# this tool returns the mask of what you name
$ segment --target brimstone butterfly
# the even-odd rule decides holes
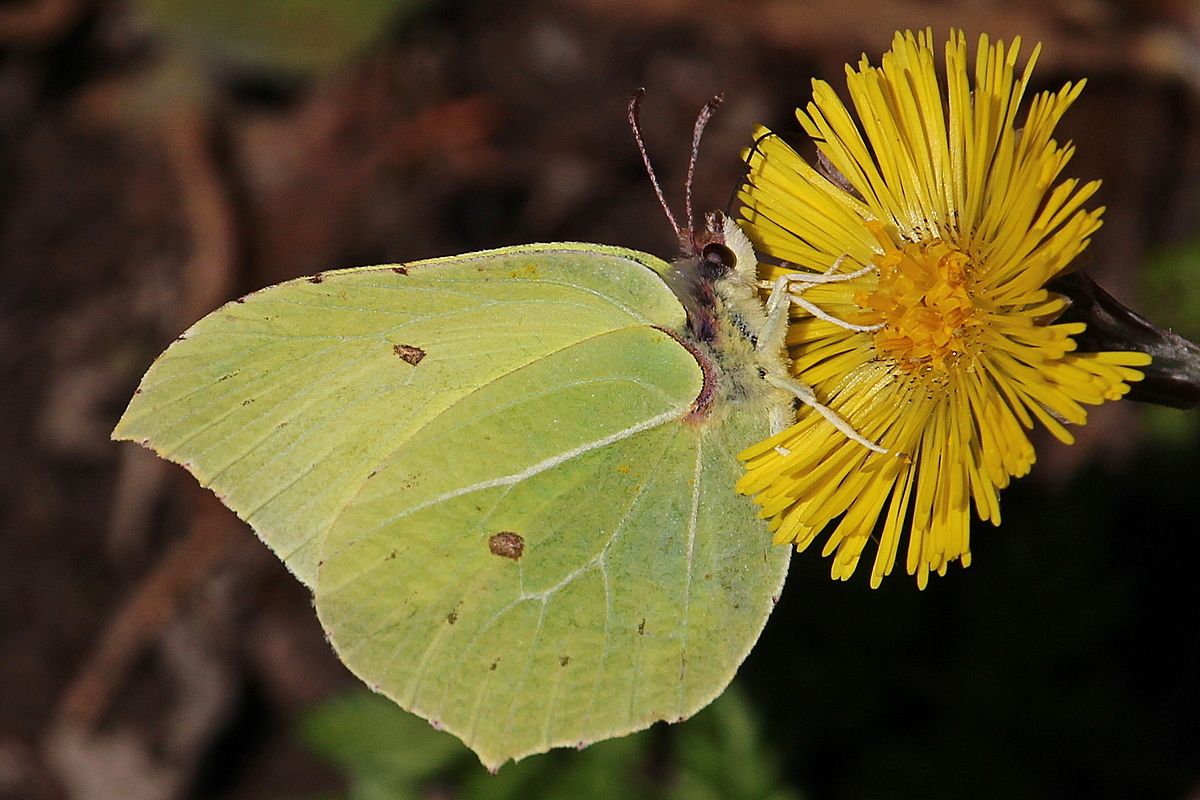
[[[644,253],[590,244],[536,244],[405,264],[348,269],[285,282],[233,301],[199,321],[154,362],[114,432],[183,465],[242,517],[313,592],[317,612],[339,657],[369,685],[464,740],[488,767],[558,746],[578,746],[693,714],[721,693],[756,640],[783,584],[791,548],[775,546],[752,501],[733,492],[743,469],[735,455],[794,419],[793,404],[806,390],[787,376],[783,352],[787,292],[759,301],[754,251],[736,223],[717,212],[701,234],[679,229],[686,253],[671,265]],[[695,140],[714,106],[698,119]]]

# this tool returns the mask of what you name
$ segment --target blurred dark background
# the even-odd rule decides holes
[[[1196,414],[1117,403],[1100,408],[1069,449],[1042,436],[1035,473],[1004,492],[1004,527],[978,526],[972,568],[953,568],[922,593],[902,574],[871,592],[865,573],[835,585],[817,551],[795,556],[785,596],[727,698],[691,722],[593,748],[534,757],[491,778],[449,738],[354,693],[355,682],[328,651],[305,591],[247,530],[183,472],[107,435],[152,357],[192,322],[232,296],[303,273],[536,241],[584,240],[673,254],[672,233],[650,189],[624,117],[631,90],[644,85],[646,140],[669,198],[679,207],[694,115],[712,94],[727,97],[703,142],[696,193],[699,208],[726,208],[740,176],[739,153],[756,121],[777,128],[810,154],[792,114],[819,76],[843,88],[843,64],[867,53],[877,64],[895,29],[929,27],[1044,43],[1035,89],[1087,77],[1089,86],[1059,131],[1079,147],[1069,175],[1104,179],[1105,224],[1086,256],[1089,273],[1125,302],[1192,339],[1200,338],[1200,5],[1184,0],[901,0],[544,0],[0,0],[0,798],[162,799],[591,797],[766,798],[1200,798],[1199,427]]]

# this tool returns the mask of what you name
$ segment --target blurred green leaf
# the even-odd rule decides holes
[[[1189,239],[1161,249],[1152,255],[1143,266],[1141,296],[1138,306],[1145,316],[1193,341],[1200,341],[1200,293],[1194,290],[1200,283],[1200,234]],[[1150,406],[1143,411],[1147,439],[1165,446],[1190,447],[1195,440],[1200,421],[1195,414],[1175,409]]]
[[[1200,418],[1192,411],[1152,406],[1148,406],[1141,410],[1145,433],[1145,439],[1160,446],[1176,449],[1193,447],[1200,427]]]
[[[783,785],[773,751],[765,742],[751,708],[735,686],[693,719],[673,726],[660,726],[624,738],[604,741],[579,751],[557,750],[506,765],[495,776],[485,771],[465,746],[379,695],[360,690],[331,700],[314,709],[301,721],[301,733],[307,745],[345,771],[352,800],[419,800],[437,786],[453,787],[452,795],[463,800],[796,800],[798,795]]]
[[[650,745],[658,732],[656,728],[622,738],[604,741],[590,746],[581,751],[558,750],[504,766],[494,777],[481,770],[472,772],[462,786],[462,797],[467,800],[649,800],[655,796],[649,766]]]
[[[398,25],[426,5],[429,0],[137,0],[169,36],[203,62],[228,68],[303,75],[340,66],[381,36],[388,28]]]
[[[425,721],[404,711],[385,697],[363,690],[349,693],[326,701],[303,718],[300,726],[303,739],[312,749],[344,770],[350,780],[353,800],[403,800],[420,797],[418,789],[422,782],[454,765],[464,766],[474,761],[472,754],[454,736],[436,730]]]
[[[751,707],[735,684],[706,710],[677,729],[674,745],[677,776],[667,796],[671,800],[796,800],[797,794],[783,786],[773,749],[765,742]]]
[[[1142,297],[1138,307],[1144,308],[1145,316],[1192,340],[1200,339],[1200,293],[1193,290],[1200,284],[1200,235],[1162,249],[1152,256],[1143,267]]]

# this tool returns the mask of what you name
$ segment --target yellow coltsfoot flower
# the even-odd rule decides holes
[[[1082,209],[1100,183],[1055,182],[1073,151],[1050,138],[1055,125],[1083,87],[1082,83],[1034,96],[1021,129],[1016,116],[1038,48],[1016,78],[1019,39],[1010,47],[979,38],[973,86],[968,76],[966,37],[955,31],[946,45],[946,82],[939,85],[930,32],[898,34],[879,68],[864,60],[846,73],[857,122],[827,83],[814,81],[813,101],[796,116],[828,162],[820,173],[764,129],[750,155],[742,225],[760,250],[785,266],[762,265],[768,282],[787,272],[823,276],[822,281],[798,285],[804,302],[794,305],[787,341],[794,373],[862,436],[890,451],[881,455],[844,436],[811,408],[801,408],[795,425],[740,454],[748,470],[736,489],[755,498],[779,542],[805,549],[831,521],[842,517],[823,548],[835,578],[848,579],[873,533],[879,542],[871,574],[872,587],[892,570],[904,532],[908,531],[906,566],[921,587],[956,559],[968,566],[970,505],[982,519],[999,524],[998,490],[1029,470],[1036,457],[1027,433],[1037,419],[1064,443],[1073,441],[1065,423],[1085,424],[1085,407],[1120,398],[1151,358],[1140,352],[1079,353],[1074,339],[1085,323],[1054,324],[1069,302],[1043,287],[1067,269],[1100,225],[1101,209]]]

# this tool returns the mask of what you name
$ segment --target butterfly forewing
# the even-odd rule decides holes
[[[329,273],[274,286],[227,305],[200,321],[155,361],[113,435],[142,442],[162,456],[182,464],[250,524],[305,584],[313,582],[320,542],[333,519],[372,471],[415,432],[475,389],[573,343],[630,325],[679,325],[683,313],[661,280],[637,258],[654,259],[614,248],[563,244],[508,249],[395,267],[373,267]]]

